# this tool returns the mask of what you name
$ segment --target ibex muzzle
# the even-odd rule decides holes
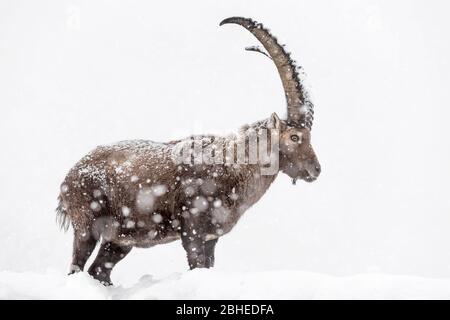
[[[313,116],[313,105],[299,77],[298,70],[283,46],[260,24],[246,18],[234,17],[223,20],[220,25],[231,23],[241,25],[252,33],[262,44],[277,68],[284,88],[287,102],[287,118],[281,120],[275,113],[268,118],[243,127],[236,136],[199,136],[163,143],[142,140],[126,141],[98,147],[82,159],[71,169],[62,185],[57,210],[61,225],[66,228],[71,224],[74,231],[74,240],[71,273],[83,270],[97,243],[102,242],[98,254],[87,272],[105,284],[111,284],[110,274],[114,266],[128,254],[133,247],[148,247],[181,239],[190,268],[208,268],[214,266],[214,251],[218,238],[230,231],[245,211],[261,198],[275,179],[279,171],[286,173],[295,181],[299,179],[312,183],[319,176],[321,168],[311,145],[311,131]],[[254,138],[260,143],[264,137],[268,137],[271,146],[277,146],[269,151],[277,160],[275,170],[268,173],[266,163],[253,159],[254,150],[266,149],[259,144],[255,147],[249,142]],[[194,149],[209,150],[213,157],[206,161],[190,153],[184,155],[181,162],[176,156],[183,145],[192,143]],[[250,50],[262,52],[258,47]]]

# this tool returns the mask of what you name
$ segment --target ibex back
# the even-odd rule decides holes
[[[229,232],[237,222],[242,214],[263,196],[280,171],[290,176],[295,184],[297,179],[313,182],[321,172],[320,166],[310,143],[310,135],[313,117],[313,106],[299,76],[298,70],[288,53],[262,25],[246,18],[232,17],[222,21],[220,25],[231,23],[238,24],[250,31],[262,44],[277,68],[283,85],[287,101],[287,117],[283,121],[275,113],[267,119],[243,127],[236,135],[227,137],[213,136],[192,137],[182,140],[160,143],[148,141],[127,141],[107,146],[100,146],[86,156],[72,168],[61,187],[57,211],[62,227],[67,229],[71,222],[74,232],[73,256],[70,273],[81,271],[100,240],[101,246],[95,260],[87,272],[104,284],[111,284],[110,274],[114,266],[130,252],[133,247],[148,247],[180,239],[185,250],[190,268],[208,268],[214,265],[214,249],[219,237]],[[267,171],[268,164],[258,156],[255,162],[254,151],[259,155],[267,153],[262,151],[267,151],[270,159],[275,159],[276,169]],[[205,149],[214,157],[206,162]],[[258,48],[249,48],[254,51],[263,52]],[[199,148],[203,156],[198,158]],[[269,143],[262,145],[265,139]]]

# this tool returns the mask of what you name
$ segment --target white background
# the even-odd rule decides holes
[[[216,252],[216,263],[219,270],[248,271],[289,269],[341,275],[364,273],[406,274],[437,278],[450,277],[450,155],[449,144],[450,84],[449,1],[358,1],[162,1],[18,1],[0,0],[0,251],[0,270],[45,272],[50,269],[64,274],[70,262],[72,234],[58,231],[54,211],[60,183],[72,165],[96,145],[134,138],[163,141],[196,133],[227,133],[246,123],[266,118],[273,112],[285,113],[284,95],[275,67],[265,56],[244,51],[244,47],[257,44],[251,34],[237,26],[217,26],[223,18],[236,15],[251,17],[266,24],[306,70],[316,106],[312,141],[324,169],[320,179],[312,184],[299,183],[295,188],[286,176],[280,176],[262,200],[246,213],[233,231],[219,241]],[[113,280],[131,284],[145,274],[160,275],[188,269],[180,242],[147,249],[136,249],[115,269]]]

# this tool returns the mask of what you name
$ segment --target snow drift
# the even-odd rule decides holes
[[[450,279],[431,279],[408,276],[397,276],[377,274],[368,274],[345,277],[338,277],[321,274],[298,271],[277,271],[238,273],[210,270],[195,270],[183,273],[174,273],[164,278],[155,278],[150,275],[143,276],[135,285],[125,287],[121,286],[104,287],[85,273],[80,273],[69,277],[55,272],[48,272],[44,274],[30,273],[0,272],[0,299],[450,299]]]

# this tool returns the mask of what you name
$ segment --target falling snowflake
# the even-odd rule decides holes
[[[122,211],[122,215],[126,217],[128,217],[129,216],[131,211],[130,208],[129,208],[125,206],[123,206],[121,210]]]
[[[163,219],[162,215],[156,213],[156,215],[155,213],[152,217],[153,222],[157,223],[157,224],[161,223]]]
[[[154,201],[155,201],[153,193],[151,188],[143,188],[139,190],[139,191],[136,198],[136,206],[139,212],[142,213],[150,213],[153,209]]]
[[[157,236],[158,232],[156,230],[152,230],[147,233],[149,238],[152,239],[153,239]]]
[[[135,222],[131,220],[128,220],[126,224],[126,228],[130,229],[135,227]]]
[[[197,209],[200,212],[204,212],[208,209],[209,205],[209,204],[206,198],[202,197],[203,196],[199,196],[195,198],[193,202],[193,207]]]
[[[102,194],[101,190],[95,189],[93,192],[93,196],[96,198],[100,198],[102,195]]]
[[[165,185],[157,185],[152,188],[152,190],[154,195],[158,197],[164,195],[167,191],[167,186]]]
[[[96,201],[92,201],[90,204],[90,208],[94,211],[97,212],[101,210],[101,208],[100,204]]]
[[[61,185],[61,192],[63,193],[67,193],[69,191],[69,187],[65,184]]]

